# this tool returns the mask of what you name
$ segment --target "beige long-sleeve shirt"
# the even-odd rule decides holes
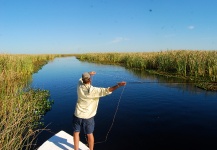
[[[79,79],[79,81],[77,87],[77,95],[78,97],[74,115],[79,118],[88,119],[96,115],[97,110],[99,101],[99,98],[110,94],[113,92],[109,92],[109,87],[107,88],[93,87],[92,85],[88,84],[84,84],[82,80],[83,79]]]

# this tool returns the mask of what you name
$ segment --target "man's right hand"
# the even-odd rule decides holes
[[[126,84],[126,82],[124,81],[117,83],[119,86],[125,86]]]
[[[96,72],[94,71],[92,71],[88,73],[91,75],[91,76],[96,74]]]

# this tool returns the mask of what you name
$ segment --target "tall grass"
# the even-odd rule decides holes
[[[94,53],[82,54],[76,57],[79,59],[85,61],[109,63],[114,63],[123,65],[128,68],[131,68],[145,70],[151,70],[155,71],[159,73],[168,74],[179,76],[186,78],[190,78],[194,80],[200,80],[211,82],[217,82],[217,51],[201,51],[181,50],[171,51],[152,52],[130,53]]]
[[[36,129],[40,123],[41,118],[51,107],[52,103],[49,99],[49,92],[44,90],[34,89],[28,88],[29,81],[31,81],[31,75],[35,72],[40,69],[42,65],[46,64],[50,60],[52,60],[57,56],[53,55],[20,55],[0,54],[0,149],[4,150],[13,149],[28,149],[33,145],[34,136],[38,133]]]

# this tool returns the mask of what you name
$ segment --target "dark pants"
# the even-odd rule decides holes
[[[94,119],[94,117],[87,119],[85,119],[79,118],[74,115],[73,116],[73,131],[76,132],[80,132],[82,126],[85,134],[89,134],[93,133],[95,124]]]

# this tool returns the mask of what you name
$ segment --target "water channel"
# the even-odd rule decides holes
[[[128,70],[120,66],[95,64],[93,63],[81,62],[74,57],[68,57],[64,58],[57,58],[46,65],[33,76],[32,87],[49,90],[54,103],[51,110],[44,117],[44,123],[50,131],[44,131],[38,136],[37,147],[56,133],[63,130],[72,135],[72,117],[77,98],[76,91],[77,82],[83,72],[92,71],[96,71],[97,74],[93,77],[93,86],[104,87],[114,86],[119,80],[128,82],[125,88],[121,87],[110,95],[100,99],[99,107],[95,119],[96,124],[94,133],[95,137],[95,142],[99,142],[104,141],[112,122],[116,109],[117,111],[114,123],[108,135],[106,142],[95,145],[95,150],[134,150],[145,149],[149,150],[160,149],[186,150],[201,149],[217,149],[217,92],[208,92],[195,87],[193,84],[186,84],[182,82],[178,83],[177,79],[172,79],[159,76],[150,75],[144,72]],[[81,142],[86,143],[85,137],[81,132]]]

